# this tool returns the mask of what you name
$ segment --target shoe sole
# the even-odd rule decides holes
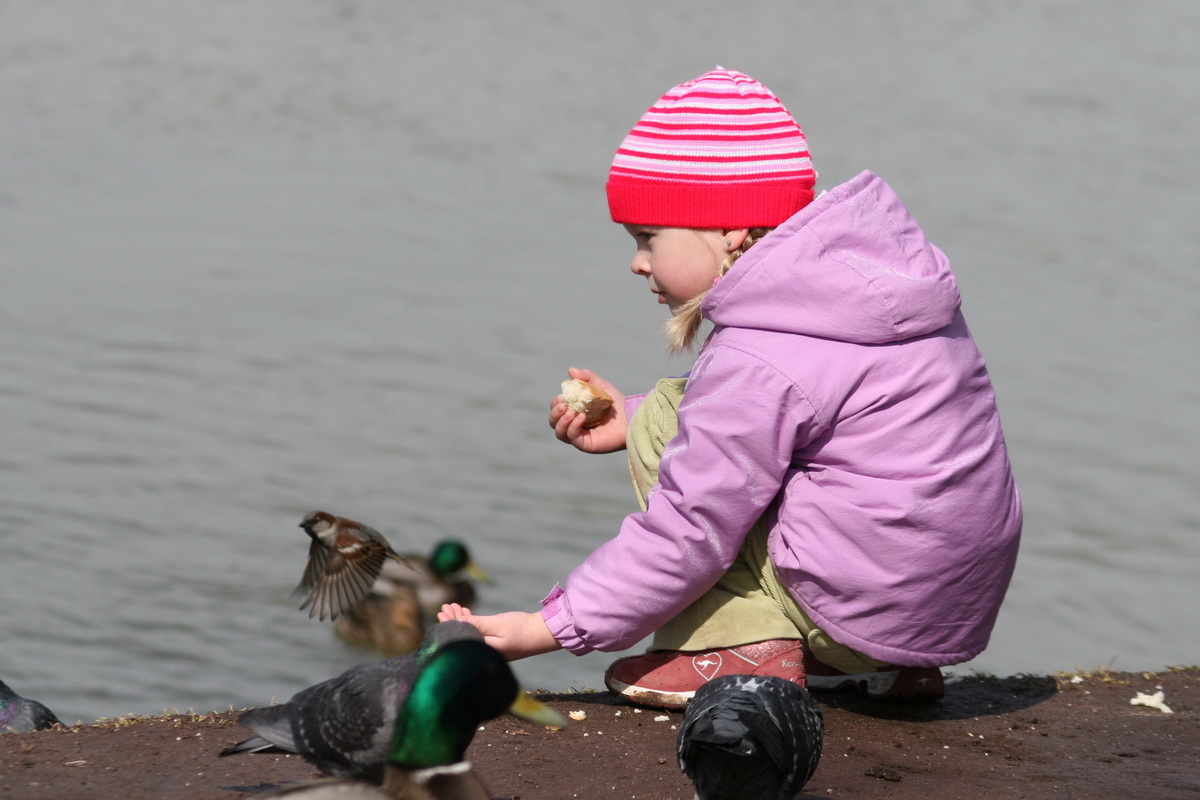
[[[672,711],[683,711],[694,695],[696,691],[671,693],[667,693],[627,684],[610,677],[605,682],[608,688],[617,695],[636,704]]]

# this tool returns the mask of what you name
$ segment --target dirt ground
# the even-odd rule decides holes
[[[943,701],[918,704],[885,703],[854,694],[819,694],[827,726],[821,763],[801,798],[891,798],[896,800],[986,798],[1136,798],[1140,800],[1200,797],[1200,667],[1136,674],[1101,672],[1079,676],[990,678],[972,677],[950,683]],[[265,753],[218,758],[218,750],[247,736],[232,713],[188,714],[110,719],[66,729],[0,736],[0,797],[25,800],[185,798],[227,800],[250,797],[284,783],[318,776],[302,758]],[[681,715],[634,709],[605,692],[537,695],[563,713],[584,711],[586,718],[555,732],[506,717],[490,722],[479,732],[468,755],[495,798],[641,798],[691,800],[692,788],[675,763],[675,738]],[[1140,694],[1152,695],[1161,689],[1170,712],[1130,702]]]

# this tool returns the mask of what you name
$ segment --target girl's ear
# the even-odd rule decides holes
[[[749,233],[749,229],[744,228],[740,229],[724,229],[722,231],[726,245],[725,250],[731,253],[737,251],[745,241]]]

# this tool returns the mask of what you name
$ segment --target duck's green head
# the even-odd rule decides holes
[[[550,708],[528,696],[519,686],[510,668],[499,652],[482,641],[460,640],[448,643],[434,650],[427,658],[396,720],[389,758],[392,763],[404,769],[419,769],[450,764],[461,761],[480,723],[508,712],[544,725],[565,726],[566,721]]]
[[[430,569],[434,574],[443,579],[448,579],[460,572],[465,571],[475,579],[486,582],[489,576],[472,562],[468,549],[461,541],[452,539],[439,542],[435,545],[428,562]]]

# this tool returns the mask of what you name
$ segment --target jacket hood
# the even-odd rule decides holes
[[[960,295],[947,257],[926,238],[890,186],[871,172],[866,171],[820,196],[754,245],[708,293],[703,304],[703,314],[717,325],[787,332],[861,344],[876,344],[899,341],[931,333],[951,323],[960,307]]]

